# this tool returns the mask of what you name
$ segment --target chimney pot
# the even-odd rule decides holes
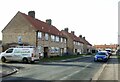
[[[67,28],[65,28],[64,31],[68,32],[69,29]]]
[[[46,19],[46,23],[49,25],[53,24],[52,23],[52,20],[50,19]]]
[[[80,38],[82,38],[82,35],[79,35]]]
[[[35,18],[35,11],[29,11],[28,14],[30,16],[34,18]]]
[[[85,37],[82,38],[85,39]]]
[[[73,31],[70,32],[74,35],[75,32]]]

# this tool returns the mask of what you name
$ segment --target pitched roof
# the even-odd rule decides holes
[[[107,44],[103,45],[94,45],[95,48],[103,48],[101,49],[108,48],[117,48],[117,44],[105,45]]]
[[[84,43],[86,43],[88,45],[92,46],[92,44],[91,44],[85,39],[83,39]]]
[[[83,40],[84,39],[79,37],[79,40],[83,43],[85,44],[85,41]]]
[[[60,31],[63,32],[67,34],[71,39],[78,42],[82,43],[84,42],[80,40],[80,38],[73,34],[65,31],[64,30]]]
[[[48,25],[47,23],[37,19],[25,14],[20,12],[33,26],[35,29],[40,31],[48,33],[59,36],[64,37],[64,36],[61,31],[59,31],[56,27],[52,25]]]
[[[93,45],[89,43],[85,38],[79,37],[80,41],[81,41],[85,44],[92,46]]]

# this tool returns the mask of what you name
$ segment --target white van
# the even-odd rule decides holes
[[[34,48],[36,47],[24,46],[19,46],[21,47],[11,48],[7,49],[6,51],[1,53],[1,60],[2,62],[11,61],[21,61],[25,63],[37,61],[39,61],[39,54],[37,49]]]

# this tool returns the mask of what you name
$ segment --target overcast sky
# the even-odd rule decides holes
[[[2,31],[2,30],[16,14],[19,11],[23,13],[28,13],[28,11],[34,10],[36,14],[36,18],[41,20],[44,21],[47,19],[52,19],[52,25],[56,26],[59,30],[61,30],[67,27],[69,28],[69,32],[74,31],[77,36],[81,35],[80,34],[86,37],[86,38],[90,43],[94,45],[95,44],[116,44],[118,40],[117,41],[118,33],[118,1],[120,0],[1,0],[0,3],[0,31]],[[2,39],[2,33],[0,33],[0,39]]]

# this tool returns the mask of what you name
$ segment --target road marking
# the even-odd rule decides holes
[[[78,73],[88,67],[90,65],[86,65],[85,67],[80,70],[78,70],[62,78],[59,80],[65,80],[69,77],[70,77]]]

